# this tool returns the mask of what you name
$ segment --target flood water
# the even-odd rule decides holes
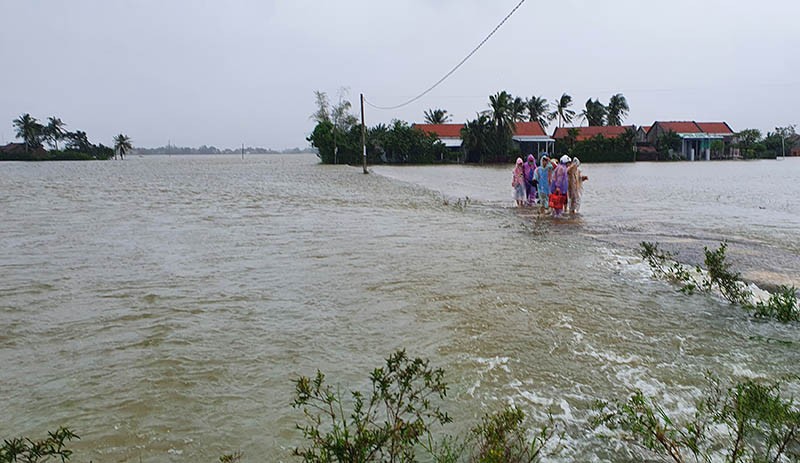
[[[702,259],[702,248],[727,240],[729,258],[746,279],[764,286],[800,283],[800,159],[744,162],[650,163],[581,166],[588,179],[580,217],[554,221],[511,206],[511,166],[373,167],[373,175],[363,175],[360,168],[319,165],[314,155],[287,156],[153,156],[103,162],[1,163],[0,173],[0,437],[41,436],[60,425],[70,426],[83,438],[75,446],[79,461],[117,462],[214,461],[223,453],[241,449],[248,461],[294,461],[290,448],[302,442],[294,424],[302,421],[301,412],[292,408],[293,379],[321,370],[344,390],[366,387],[369,372],[400,347],[446,369],[450,392],[443,406],[456,420],[448,432],[464,431],[483,414],[511,401],[538,419],[549,409],[566,432],[566,449],[556,461],[619,461],[611,449],[584,429],[593,400],[622,397],[637,387],[661,400],[668,410],[686,411],[704,384],[705,370],[731,381],[748,377],[775,379],[800,372],[800,325],[757,320],[713,296],[679,294],[671,284],[654,279],[636,254],[639,241],[656,241],[690,264]]]

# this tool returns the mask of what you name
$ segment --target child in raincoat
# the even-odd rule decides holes
[[[545,155],[541,160],[541,164],[534,172],[534,178],[537,183],[538,196],[540,209],[540,213],[542,213],[549,207],[548,200],[550,192],[549,186],[550,182],[549,178],[552,168],[549,157]]]
[[[566,206],[568,189],[568,182],[567,165],[570,161],[569,157],[565,155],[560,158],[560,162],[551,175],[550,192],[550,196],[549,201],[554,217],[560,217],[563,211]]]
[[[523,162],[521,158],[517,158],[515,167],[512,174],[512,188],[514,188],[514,196],[517,206],[524,206],[527,200],[527,196],[525,188],[524,173]]]

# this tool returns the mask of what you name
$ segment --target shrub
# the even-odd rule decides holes
[[[497,413],[484,416],[481,424],[472,429],[473,446],[469,462],[486,463],[531,463],[541,461],[546,445],[556,436],[556,427],[551,415],[549,417],[548,424],[544,426],[530,440],[527,435],[527,428],[523,425],[527,418],[523,411],[513,406],[509,406]]]
[[[656,401],[637,390],[625,401],[597,402],[592,423],[595,428],[602,426],[622,434],[625,441],[633,441],[647,454],[654,454],[678,463],[690,461],[715,461],[736,462],[741,461],[766,462],[796,461],[800,456],[800,411],[792,399],[782,398],[780,383],[761,384],[747,379],[724,390],[717,379],[708,377],[709,386],[704,394],[696,403],[696,411],[693,417],[684,420],[672,419]]]
[[[656,275],[667,279],[681,286],[680,291],[690,294],[699,289],[707,293],[718,287],[721,294],[730,302],[741,306],[761,318],[772,318],[782,322],[800,321],[800,309],[797,298],[797,288],[781,286],[776,293],[772,293],[766,302],[762,301],[753,302],[753,294],[741,280],[740,272],[731,271],[731,266],[726,259],[727,244],[724,242],[715,250],[704,247],[706,274],[704,275],[698,266],[693,273],[675,260],[672,254],[659,248],[657,243],[640,242],[640,254]]]
[[[0,446],[0,463],[12,463],[17,462],[34,463],[50,461],[51,457],[56,457],[60,458],[62,462],[69,460],[73,452],[66,447],[66,442],[80,438],[69,429],[64,427],[60,427],[54,432],[48,432],[48,438],[43,440],[35,441],[28,438],[15,438],[8,440],[4,440],[2,446]]]
[[[759,301],[754,304],[749,304],[745,307],[753,311],[756,317],[765,318],[774,318],[782,322],[800,321],[800,308],[798,307],[797,292],[797,287],[780,286],[777,292],[770,295],[769,299],[765,302]]]
[[[402,349],[387,358],[385,367],[375,369],[371,374],[372,392],[367,396],[358,391],[351,392],[352,410],[345,411],[344,403],[338,391],[326,383],[324,375],[318,371],[315,378],[302,377],[295,382],[296,396],[294,407],[303,409],[308,424],[297,426],[311,443],[307,448],[298,448],[293,452],[307,462],[361,462],[380,461],[384,462],[413,461],[418,447],[432,449],[431,427],[435,424],[443,425],[451,421],[449,416],[432,403],[431,399],[442,399],[446,396],[447,386],[443,380],[444,370],[429,367],[429,361],[416,358],[411,360]]]

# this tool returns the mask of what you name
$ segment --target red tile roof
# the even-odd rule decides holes
[[[413,127],[436,135],[441,138],[461,138],[461,129],[466,126],[463,124],[413,124]],[[537,120],[533,122],[516,122],[516,126],[515,135],[522,136],[540,136],[545,137],[547,136],[542,126]]]
[[[647,134],[652,126],[641,126],[640,129],[641,129]]]
[[[516,125],[515,135],[522,136],[540,136],[545,137],[547,136],[541,124],[537,120],[532,122],[516,122],[515,127]]]
[[[711,134],[734,134],[733,130],[729,127],[727,123],[723,122],[697,122],[696,124],[701,128],[703,132]]]
[[[601,135],[605,138],[615,138],[625,133],[629,129],[633,130],[633,126],[590,126],[588,127],[575,127],[575,129],[579,131],[575,141],[583,141]],[[555,129],[552,138],[557,139],[562,139],[568,136],[569,131],[572,127],[561,127]]]
[[[466,126],[463,124],[413,124],[413,127],[432,134],[436,135],[440,138],[461,138],[461,129]]]
[[[653,126],[658,125],[666,132],[670,131],[670,130],[676,133],[701,133],[704,131],[693,121],[658,121],[653,124]]]

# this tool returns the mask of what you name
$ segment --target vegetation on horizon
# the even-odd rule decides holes
[[[431,163],[435,162],[506,163],[523,154],[512,138],[518,122],[537,121],[545,128],[555,119],[559,127],[574,120],[575,111],[571,109],[572,97],[565,93],[552,106],[545,98],[536,96],[528,98],[515,97],[504,90],[489,96],[489,108],[478,113],[475,119],[467,121],[461,131],[462,146],[460,151],[448,151],[435,135],[422,132],[405,122],[397,120],[366,129],[367,158],[369,163]],[[310,118],[317,123],[308,140],[324,164],[361,164],[361,131],[358,119],[350,112],[352,105],[346,98],[346,89],[340,89],[337,103],[333,105],[325,92],[315,91],[316,110]],[[633,161],[633,133],[616,139],[571,142],[561,150],[570,153],[577,147],[577,152],[585,162]],[[597,100],[589,100],[586,105],[592,107],[583,113],[590,125],[604,125],[607,121],[620,123],[630,110],[623,94],[612,95],[608,108]],[[451,123],[452,118],[445,109],[436,108],[424,111],[424,122],[431,124]]]
[[[72,132],[65,130],[66,125],[60,118],[50,117],[46,126],[42,124],[36,119],[27,113],[13,120],[16,138],[21,139],[24,145],[24,153],[0,152],[0,160],[19,160],[26,161],[49,160],[103,160],[111,158],[114,154],[114,150],[101,144],[95,145],[89,142],[86,132],[78,131]],[[64,150],[60,150],[58,144],[61,140],[65,142]],[[51,146],[51,150],[44,150],[44,142]]]

